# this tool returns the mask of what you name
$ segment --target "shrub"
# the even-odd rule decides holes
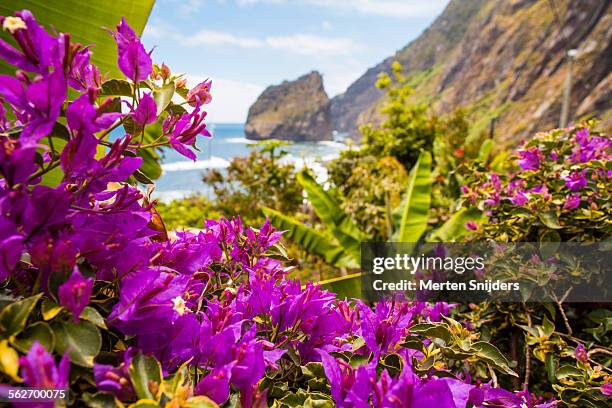
[[[611,138],[592,132],[592,123],[538,134],[516,151],[513,157],[517,166],[509,175],[497,174],[480,165],[468,166],[465,173],[469,175],[466,184],[462,187],[467,205],[475,205],[485,211],[489,218],[479,229],[477,238],[501,241],[570,241],[595,242],[608,238],[612,233],[612,204],[610,200],[612,189],[612,167],[610,163],[612,144]]]

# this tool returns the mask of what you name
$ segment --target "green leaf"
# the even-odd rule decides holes
[[[517,377],[519,376],[509,367],[509,363],[505,356],[500,352],[498,348],[491,344],[483,341],[473,343],[471,348],[475,351],[475,355],[485,361],[491,364],[496,368],[504,373]]]
[[[6,374],[11,377],[13,381],[18,382],[22,382],[18,375],[19,363],[19,357],[17,353],[14,349],[10,347],[7,340],[2,340],[0,343],[0,371]]]
[[[142,399],[148,399],[157,401],[161,395],[162,389],[162,380],[163,378],[160,363],[153,357],[140,354],[133,358],[132,363],[129,368],[129,375],[137,396]],[[155,395],[151,390],[153,383],[157,384]]]
[[[556,372],[556,378],[559,379],[564,379],[570,377],[582,377],[584,374],[581,370],[574,366],[566,365],[562,365],[564,366],[559,367],[557,371]]]
[[[31,347],[35,340],[39,342],[47,351],[52,352],[55,346],[55,338],[53,332],[47,323],[41,321],[34,323],[26,328],[12,341],[12,345],[20,351],[26,353]]]
[[[181,405],[181,407],[188,408],[216,408],[219,406],[213,401],[205,396],[195,396],[190,398]]]
[[[133,97],[134,91],[132,84],[126,80],[118,79],[111,79],[106,81],[102,85],[100,95],[110,97],[120,96]]]
[[[123,405],[110,393],[99,392],[94,394],[86,393],[83,394],[83,400],[87,405],[88,407],[95,408],[112,408],[123,407]]]
[[[555,357],[554,353],[550,352],[545,354],[545,363],[548,380],[551,384],[555,383],[556,377],[556,368]]]
[[[345,250],[350,252],[359,258],[361,243],[365,236],[342,209],[335,199],[319,185],[305,168],[297,174],[297,180],[304,189],[316,213],[322,221],[327,227],[331,234],[335,237]]]
[[[543,320],[542,327],[543,332],[546,337],[549,338],[553,333],[555,329],[555,325],[545,316]]]
[[[329,279],[319,282],[321,289],[328,290],[338,296],[338,298],[359,298],[361,295],[361,273],[355,273],[347,276]]]
[[[427,228],[431,198],[431,168],[432,160],[430,152],[423,150],[414,166],[410,171],[408,185],[401,204],[394,214],[395,222],[395,226],[394,230],[398,232],[393,237],[394,241],[414,243],[418,241]]]
[[[3,337],[8,337],[17,334],[23,330],[30,314],[38,301],[41,297],[42,293],[11,304],[5,307],[0,314],[0,332]]]
[[[161,166],[159,162],[159,156],[154,152],[150,149],[138,149],[137,154],[139,157],[143,158],[143,162],[138,170],[150,180],[154,180],[159,178],[162,174],[162,170]]]
[[[175,86],[173,82],[170,82],[159,88],[153,91],[153,98],[154,98],[157,110],[157,115],[161,114],[166,108],[170,103],[175,91]]]
[[[286,236],[300,245],[309,252],[321,256],[325,261],[339,267],[356,268],[360,265],[358,255],[347,252],[339,245],[333,242],[332,238],[304,225],[299,221],[291,217],[284,215],[277,211],[267,207],[262,207],[262,212],[269,217],[271,223],[277,228],[281,230],[288,230]]]
[[[138,401],[130,405],[129,404],[129,408],[159,408],[160,406],[156,401],[149,399],[142,399]]]
[[[41,306],[41,310],[42,316],[45,321],[48,321],[52,319],[56,316],[63,310],[62,306],[50,300],[44,299]]]
[[[434,231],[428,239],[429,242],[454,242],[458,239],[466,235],[468,231],[465,225],[468,221],[480,221],[483,217],[482,212],[476,208],[462,208],[451,216],[444,224]]]
[[[482,162],[486,162],[488,159],[491,151],[494,145],[494,143],[492,139],[487,139],[487,140],[483,142],[479,150],[478,156],[478,160]]]
[[[55,347],[57,354],[63,354],[69,349],[70,361],[77,365],[85,367],[92,367],[94,358],[100,351],[102,342],[100,333],[97,327],[88,321],[83,320],[76,324],[71,322],[53,322],[51,327],[55,335],[56,343]]]
[[[86,306],[80,315],[80,319],[86,320],[103,329],[107,329],[104,319],[100,313],[94,308],[89,306]]]
[[[437,338],[443,340],[447,346],[451,342],[452,336],[448,326],[444,324],[436,323],[420,323],[422,324],[417,324],[411,327],[409,330],[412,333],[420,334],[420,335],[431,338]]]
[[[543,224],[549,228],[554,229],[559,229],[563,228],[559,223],[558,218],[555,212],[554,211],[550,211],[548,212],[538,212],[538,216],[540,220]]]
[[[56,1],[51,4],[48,0],[28,0],[26,4],[21,0],[3,0],[0,4],[0,15],[13,15],[15,11],[25,8],[31,11],[38,22],[44,25],[48,32],[52,32],[52,27],[58,32],[71,33],[71,40],[85,45],[94,45],[92,62],[98,66],[102,75],[108,73],[113,78],[124,78],[117,66],[117,48],[114,38],[108,33],[107,29],[113,29],[120,21],[123,15],[139,36],[142,32],[155,0],[115,0],[111,2],[107,0],[70,0]],[[15,73],[15,67],[0,61],[0,73],[11,74]],[[0,38],[15,44],[13,38],[5,31],[0,31]]]

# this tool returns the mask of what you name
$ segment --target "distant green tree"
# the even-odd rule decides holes
[[[391,156],[397,158],[405,168],[412,168],[422,150],[432,151],[438,128],[438,121],[437,117],[430,115],[426,105],[409,103],[408,97],[414,92],[407,79],[402,73],[402,68],[400,63],[396,61],[392,65],[392,75],[385,73],[380,74],[376,84],[379,89],[386,91],[386,96],[382,104],[380,111],[386,118],[379,127],[369,124],[363,126],[359,129],[363,135],[363,146],[362,153],[380,157]]]
[[[203,221],[206,219],[217,219],[220,213],[213,208],[213,203],[206,198],[200,195],[194,195],[183,199],[179,199],[166,203],[161,201],[155,205],[155,209],[161,216],[167,229],[172,230],[181,229],[182,227],[203,228]]]
[[[294,214],[302,202],[302,189],[296,179],[295,164],[281,160],[289,153],[282,148],[288,143],[274,140],[257,144],[249,156],[234,158],[227,169],[221,170],[210,170],[203,180],[211,185],[215,195],[214,206],[221,215],[228,216],[235,214],[240,214],[246,222],[260,223],[263,217],[258,206],[264,206],[272,208],[286,214]]]

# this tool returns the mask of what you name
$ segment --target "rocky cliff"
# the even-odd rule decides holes
[[[332,140],[332,131],[330,117],[330,101],[323,87],[323,81],[320,73],[313,71],[293,81],[286,81],[279,85],[271,86],[264,90],[255,103],[249,109],[245,130],[247,138],[254,140],[271,139],[269,138],[298,141]]]
[[[377,75],[381,72],[389,72],[392,60],[400,61],[415,90],[413,101],[430,105],[436,113],[444,114],[460,107],[466,110],[473,124],[472,132],[477,133],[485,130],[492,118],[497,118],[496,139],[503,144],[514,144],[521,138],[535,131],[558,126],[564,83],[568,75],[568,50],[577,49],[577,55],[573,61],[570,112],[574,120],[594,113],[602,120],[601,127],[606,130],[612,129],[611,69],[612,63],[612,13],[609,0],[499,0],[451,0],[446,9],[420,37],[378,65],[370,69],[341,95],[334,98],[331,104],[333,128],[356,135],[359,124],[380,121],[378,109],[382,95],[374,86]]]

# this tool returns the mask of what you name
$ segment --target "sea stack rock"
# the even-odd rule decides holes
[[[249,109],[245,130],[247,138],[253,140],[278,139],[296,141],[311,141],[332,140],[332,133],[330,115],[330,100],[324,89],[321,73],[313,71],[293,81],[285,81],[279,85],[271,86],[264,90],[255,103]]]

